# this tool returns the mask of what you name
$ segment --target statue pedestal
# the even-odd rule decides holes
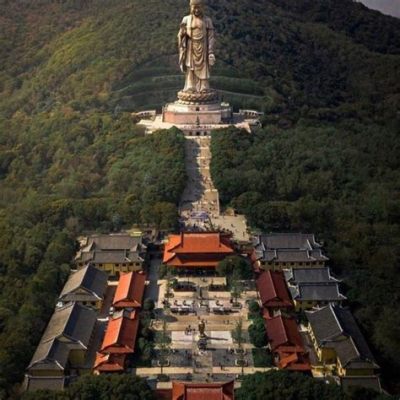
[[[220,103],[202,104],[183,104],[179,101],[165,105],[163,112],[163,122],[180,125],[217,125],[230,122],[232,118],[232,111],[231,107],[222,105]]]
[[[247,130],[250,134],[252,123],[246,120],[245,116],[239,113],[234,114],[231,106],[227,103],[221,103],[218,98],[217,92],[211,89],[203,93],[182,91],[178,93],[178,100],[172,103],[167,104],[163,107],[162,114],[156,114],[155,110],[144,112],[142,114],[151,116],[151,118],[144,118],[138,123],[145,126],[146,134],[151,134],[158,130],[165,129],[169,129],[175,126],[183,132],[187,136],[206,136],[210,135],[212,131],[225,128],[233,125],[238,128]]]
[[[232,109],[227,105],[222,105],[218,100],[218,95],[216,91],[211,89],[205,92],[186,92],[182,91],[178,92],[178,101],[166,105],[163,110],[163,122],[181,125],[215,125],[230,122],[232,118]]]

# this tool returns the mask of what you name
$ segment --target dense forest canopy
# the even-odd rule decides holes
[[[400,249],[400,176],[398,131],[381,125],[363,125],[358,121],[346,120],[334,123],[303,122],[288,130],[267,126],[254,135],[234,129],[216,132],[212,138],[212,155],[211,172],[222,201],[246,215],[252,227],[265,231],[298,231],[316,233],[319,240],[323,241],[335,273],[340,275],[343,280],[349,300],[366,336],[375,348],[375,353],[384,371],[384,377],[390,382],[399,382],[400,355],[398,351],[400,334],[398,322],[400,322],[398,289],[400,285],[399,263]]]
[[[335,385],[327,384],[323,381],[319,381],[313,378],[300,373],[285,371],[271,371],[267,373],[258,372],[254,374],[245,376],[241,386],[236,392],[236,400],[243,400],[317,400],[321,399],[334,400],[389,400],[392,398],[384,394],[379,394],[375,391],[371,389],[364,389],[356,388],[344,394],[341,387]]]
[[[130,112],[160,106],[174,98],[183,81],[176,62],[176,35],[181,16],[188,10],[188,0],[0,0],[0,343],[0,398],[11,392],[20,380],[51,313],[54,301],[68,273],[70,261],[76,249],[75,236],[86,230],[116,230],[137,223],[172,229],[176,221],[176,206],[185,182],[183,136],[174,130],[147,138]],[[399,365],[397,325],[390,322],[398,320],[398,217],[398,112],[400,100],[400,21],[378,14],[350,0],[330,1],[222,0],[208,3],[218,35],[217,61],[212,83],[235,108],[255,107],[265,112],[264,129],[252,137],[234,131],[215,136],[213,174],[225,204],[231,203],[247,214],[252,224],[264,229],[316,230],[326,241],[337,270],[342,272],[358,317],[385,365]],[[243,179],[239,189],[232,177]]]
[[[48,390],[40,390],[33,392],[26,392],[22,395],[21,400],[107,400],[111,399],[116,400],[156,400],[154,392],[143,378],[135,376],[126,375],[116,375],[110,374],[108,375],[97,375],[99,376],[87,375],[82,377],[68,387],[68,389],[61,392]]]

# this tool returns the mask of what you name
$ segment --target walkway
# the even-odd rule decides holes
[[[158,271],[161,263],[161,259],[154,259],[150,261],[150,265],[147,271],[147,275],[148,285],[146,286],[144,299],[151,298],[157,306],[158,301],[159,297]]]
[[[185,164],[188,178],[186,187],[182,196],[180,208],[181,216],[185,221],[185,227],[189,229],[203,229],[207,228],[209,222],[207,217],[213,215],[220,215],[218,192],[214,186],[211,178],[210,169],[210,163],[211,155],[209,147],[210,145],[210,137],[186,137],[185,149],[186,157]],[[205,218],[200,219],[202,211]]]
[[[210,148],[211,136],[186,136],[185,151],[186,155],[185,164],[188,178],[186,187],[182,196],[180,206],[181,225],[183,229],[191,231],[213,231],[217,230],[222,231],[231,232],[234,239],[240,242],[246,242],[250,240],[245,217],[241,215],[223,215],[220,209],[219,194],[213,183],[210,170],[211,154]]]

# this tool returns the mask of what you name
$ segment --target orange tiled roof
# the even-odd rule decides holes
[[[101,349],[101,353],[116,354],[125,354],[134,353],[137,334],[139,326],[139,320],[135,318],[136,314],[132,316],[134,318],[123,316],[110,320],[106,330]]]
[[[289,365],[298,361],[298,358],[297,353],[289,353],[289,355],[282,357],[279,363],[281,367],[281,368],[285,368]]]
[[[224,237],[219,233],[182,233],[179,235],[170,235],[168,242],[165,246],[163,261],[164,263],[169,264],[178,265],[183,262],[178,255],[189,255],[193,257],[197,255],[203,255],[207,254],[212,255],[229,255],[235,253],[228,239]],[[193,266],[202,266],[197,263]],[[210,264],[204,266],[215,266]]]
[[[172,400],[234,400],[234,380],[226,383],[198,383],[176,382],[174,380],[172,391]]]
[[[114,298],[113,306],[117,308],[140,308],[142,304],[142,300],[144,292],[146,276],[144,274],[135,272],[132,272],[121,275],[119,281]]]
[[[201,260],[194,257],[190,259],[184,259],[180,257],[176,257],[169,263],[175,267],[200,267],[207,268],[211,267],[215,268],[217,266],[220,261],[219,259],[211,260]]]
[[[106,354],[96,353],[96,358],[94,366],[94,370],[98,372],[122,372],[124,371],[126,355],[124,354]]]
[[[308,355],[307,353],[297,351],[298,349],[294,347],[290,348],[287,348],[284,350],[280,348],[277,351],[277,353],[279,360],[276,365],[281,369],[286,369],[294,371],[311,371],[311,366]]]

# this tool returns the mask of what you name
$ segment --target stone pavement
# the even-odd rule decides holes
[[[152,367],[150,368],[140,368],[132,369],[132,373],[135,375],[146,376],[157,375],[161,373],[161,367]],[[191,367],[163,367],[163,373],[168,375],[173,374],[192,374],[193,372],[193,368]]]
[[[223,230],[232,232],[233,236],[237,241],[242,242],[246,242],[250,241],[250,235],[247,226],[247,221],[243,215],[212,215],[211,218],[211,222],[214,228],[223,231]]]
[[[157,308],[158,307],[158,303],[160,292],[160,284],[158,280],[158,270],[161,263],[161,259],[154,259],[150,261],[150,265],[147,271],[147,276],[148,284],[146,285],[144,298],[147,299],[149,298],[153,300]]]
[[[239,367],[223,367],[222,371],[220,367],[213,367],[212,372],[214,374],[234,374],[236,375],[241,374],[243,368]],[[266,368],[248,367],[244,367],[243,369],[243,373],[246,374],[252,374],[256,372],[267,372],[273,370],[277,370],[277,368]]]
[[[211,136],[201,137],[190,136],[186,137],[185,148],[185,165],[188,178],[186,187],[182,196],[180,204],[181,227],[186,230],[193,231],[213,231],[217,230],[230,232],[235,240],[242,242],[246,242],[250,240],[245,217],[241,215],[221,215],[218,190],[214,186],[211,176],[210,167],[211,155],[210,146]]]
[[[187,180],[187,185],[182,196],[180,205],[181,217],[185,218],[185,226],[190,229],[201,228],[205,228],[205,222],[197,218],[192,218],[195,213],[205,212],[208,215],[214,214],[219,216],[219,203],[218,192],[215,188],[211,179],[210,168],[210,163],[211,155],[209,147],[210,143],[210,137],[186,137],[185,150],[186,155],[185,162],[188,179]]]
[[[194,374],[194,367],[163,367],[163,373],[168,375],[183,374]],[[217,367],[212,367],[210,370],[212,374],[229,374],[236,375],[241,374],[243,368],[239,367],[223,367],[222,371],[219,366]],[[151,368],[140,368],[132,369],[132,373],[135,375],[144,376],[150,376],[157,375],[161,373],[161,367],[153,367]],[[243,370],[244,374],[252,374],[256,372],[267,372],[272,370],[276,370],[278,368],[266,368],[248,367],[244,367]],[[201,367],[197,368],[200,372]],[[194,381],[197,379],[193,379]]]

